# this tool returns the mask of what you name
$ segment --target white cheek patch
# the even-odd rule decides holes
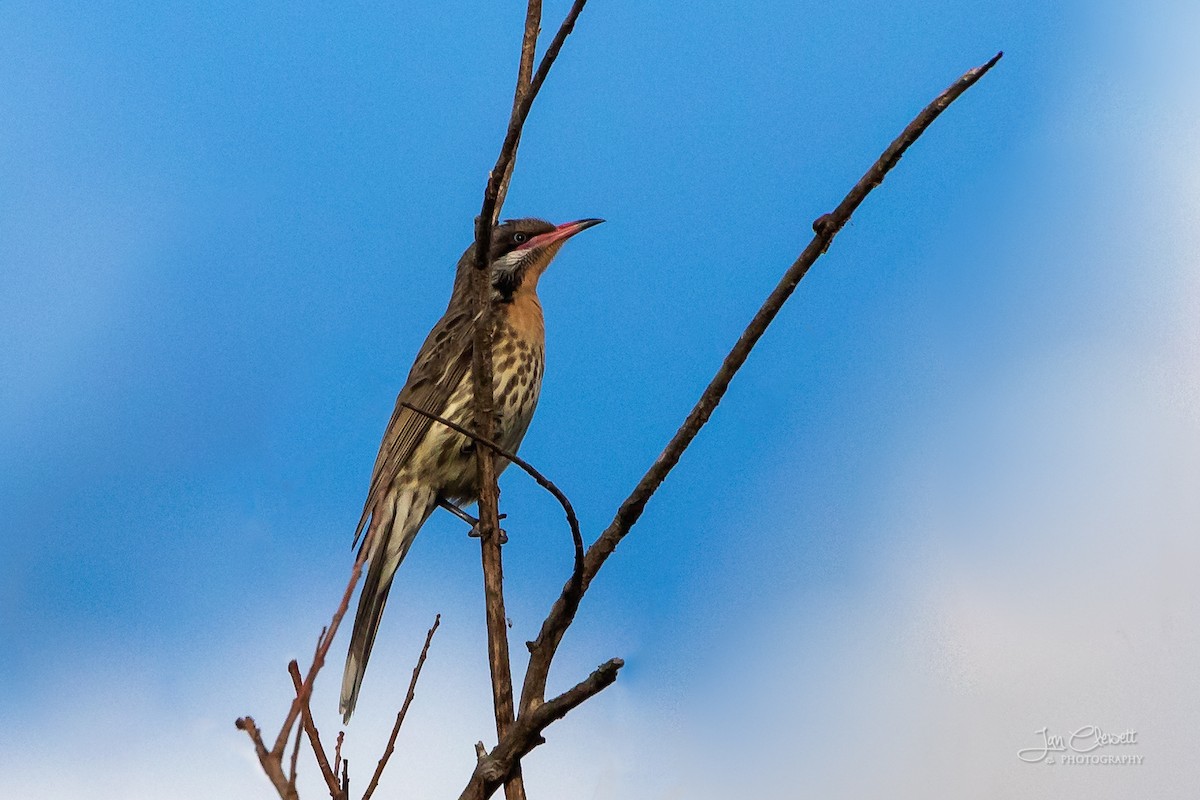
[[[515,250],[507,253],[502,256],[493,263],[493,270],[497,272],[510,272],[515,271],[524,259],[528,252],[524,250]]]
[[[532,254],[528,249],[523,249],[509,252],[495,260],[492,265],[491,276],[492,285],[499,293],[502,299],[508,299],[518,287],[531,260]]]

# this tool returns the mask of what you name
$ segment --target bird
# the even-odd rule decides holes
[[[474,427],[473,384],[471,370],[475,308],[469,280],[475,263],[475,244],[470,245],[459,260],[448,307],[420,347],[383,436],[353,543],[362,535],[368,565],[350,639],[340,697],[340,710],[347,725],[355,709],[367,664],[394,576],[422,525],[439,504],[470,520],[459,507],[479,500],[473,440],[407,407],[414,406],[470,429]],[[604,221],[593,217],[556,225],[537,218],[509,220],[495,226],[488,255],[493,328],[495,442],[507,452],[515,452],[526,433],[538,401],[544,368],[544,321],[537,288],[540,277],[569,238]],[[506,458],[496,458],[497,475],[509,464]]]

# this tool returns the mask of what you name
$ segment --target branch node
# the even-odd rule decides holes
[[[836,232],[836,223],[832,213],[826,213],[813,222],[812,227],[813,231],[819,236],[826,236]]]
[[[490,783],[497,783],[504,780],[507,776],[508,772],[499,761],[486,754],[480,759],[479,766],[479,775],[486,781]]]

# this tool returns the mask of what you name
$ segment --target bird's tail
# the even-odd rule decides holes
[[[369,657],[395,573],[420,528],[433,510],[436,498],[432,491],[417,489],[395,493],[384,500],[391,507],[372,519],[370,529],[362,545],[371,547],[367,574],[359,600],[344,671],[340,700],[340,711],[347,724],[354,710]]]

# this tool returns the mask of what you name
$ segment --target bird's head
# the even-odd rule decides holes
[[[557,225],[535,218],[526,218],[506,221],[494,228],[490,251],[490,257],[492,284],[502,297],[509,298],[520,288],[536,288],[537,281],[566,241],[577,233],[601,223],[602,219],[584,219]]]

